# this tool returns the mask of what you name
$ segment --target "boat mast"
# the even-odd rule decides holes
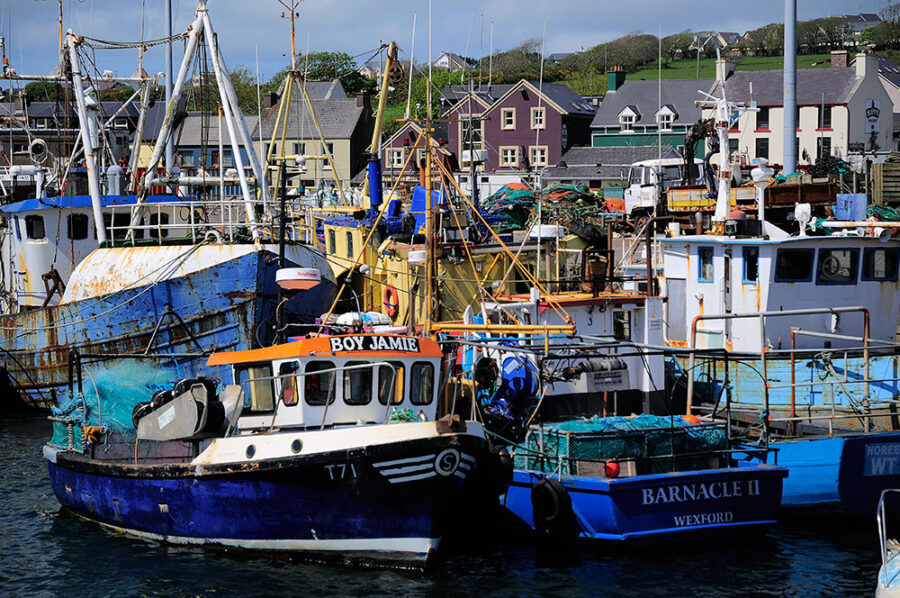
[[[94,137],[91,133],[77,51],[77,39],[70,29],[66,37],[71,66],[73,89],[78,108],[82,142],[93,214],[98,245],[102,245],[107,239],[103,217],[99,179],[94,153],[93,141]]]
[[[427,114],[425,132],[426,147],[425,152],[425,180],[426,202],[426,274],[424,298],[426,303],[424,332],[426,336],[431,334],[434,315],[434,309],[437,299],[434,295],[435,286],[433,282],[435,267],[435,261],[433,235],[432,175],[431,169],[432,131],[432,107],[431,80],[432,61],[431,32],[432,4],[429,0],[428,29],[429,33],[428,44],[429,68],[426,89]]]

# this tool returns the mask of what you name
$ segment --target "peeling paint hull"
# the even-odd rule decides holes
[[[272,341],[278,295],[275,277],[278,257],[268,249],[260,249],[233,255],[218,253],[201,268],[175,272],[155,282],[37,310],[0,317],[0,342],[9,373],[26,404],[45,409],[68,394],[68,355],[73,348],[82,354],[127,354],[144,353],[157,325],[163,320],[149,353],[158,354],[199,353],[198,348],[175,318],[163,316],[170,310],[179,315],[205,354],[214,350],[244,350],[266,345]],[[310,323],[328,307],[335,293],[333,281],[323,279],[323,283],[292,298],[284,307],[287,322]],[[287,255],[290,265],[319,268],[323,272],[329,272],[324,258],[306,247],[290,247]],[[205,357],[158,360],[159,367],[169,369],[173,379],[204,367]],[[84,364],[105,364],[106,358],[83,359]],[[126,275],[132,280],[141,280],[138,272],[131,270]],[[226,369],[207,373],[227,377]],[[150,259],[147,266],[158,267],[160,263]],[[0,411],[11,401],[0,401]]]

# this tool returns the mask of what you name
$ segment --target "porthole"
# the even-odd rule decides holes
[[[246,450],[246,456],[249,460],[249,458],[253,458],[255,454],[255,446],[251,444],[250,446],[249,444]]]
[[[302,450],[303,444],[301,440],[299,439],[295,439],[291,444],[291,451],[295,454],[299,454]]]

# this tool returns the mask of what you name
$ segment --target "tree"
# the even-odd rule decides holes
[[[308,80],[330,80],[336,78],[340,79],[342,85],[349,96],[353,96],[364,92],[373,92],[376,88],[376,81],[359,73],[357,65],[351,56],[343,52],[314,52],[306,56],[298,55],[296,62],[298,69],[306,74]],[[288,67],[274,76],[270,82],[270,87],[277,88],[283,80],[288,69]]]
[[[900,23],[892,21],[885,21],[873,27],[865,29],[860,35],[859,40],[860,44],[870,44],[878,49],[900,49]]]
[[[691,50],[694,40],[695,34],[688,30],[662,38],[662,49],[663,55],[671,61],[689,57],[695,50]]]
[[[35,81],[25,85],[25,94],[34,101],[62,101],[66,99],[65,90],[61,84],[57,82],[47,81]]]

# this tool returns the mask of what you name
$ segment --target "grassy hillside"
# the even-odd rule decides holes
[[[582,76],[561,81],[582,94],[601,94],[607,91],[607,80],[605,74],[589,76]],[[740,70],[760,70],[779,69],[783,68],[783,56],[747,56],[735,59],[736,68]],[[684,79],[695,78],[697,73],[697,61],[690,59],[686,59],[664,64],[661,75],[663,79]],[[829,54],[820,54],[816,55],[798,55],[798,69],[830,67]],[[655,64],[637,71],[627,73],[627,80],[656,80],[659,75],[658,68]],[[700,59],[700,78],[713,78],[715,74],[715,59]]]

